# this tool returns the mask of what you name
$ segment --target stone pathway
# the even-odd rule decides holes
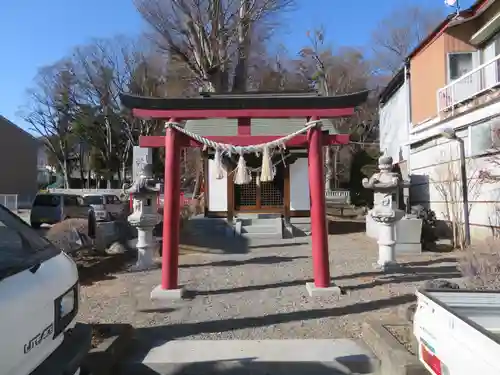
[[[160,281],[160,270],[137,273],[121,273],[82,288],[82,301],[80,319],[87,322],[130,323],[136,328],[138,348],[130,358],[133,363],[142,362],[157,347],[168,359],[176,345],[186,345],[196,352],[201,348],[209,352],[214,340],[239,340],[228,342],[244,351],[242,357],[257,355],[249,347],[255,348],[255,344],[246,340],[330,340],[329,346],[338,347],[339,339],[360,339],[362,322],[371,319],[386,319],[402,316],[401,310],[414,299],[414,292],[419,285],[429,279],[458,277],[453,256],[449,254],[427,254],[399,258],[407,266],[396,274],[382,274],[374,270],[372,266],[376,259],[376,244],[361,232],[329,236],[332,281],[344,289],[345,294],[339,298],[331,297],[309,298],[304,284],[312,279],[311,248],[308,239],[296,239],[296,244],[259,243],[250,245],[245,254],[205,254],[188,255],[181,258],[180,280],[189,292],[187,299],[162,306],[152,304],[149,298],[150,292]],[[305,347],[316,345],[304,341],[291,351],[285,347],[277,351],[289,352],[290,360],[304,361],[306,368],[295,362],[304,374],[315,374],[317,361],[307,364]],[[174,374],[197,374],[199,369],[180,369],[176,364]],[[262,373],[280,373],[275,370],[262,365]],[[273,364],[274,360],[270,354],[260,362]],[[192,340],[191,343],[169,344],[174,340]],[[196,354],[196,358],[206,364],[204,354]],[[278,360],[284,371],[291,368]],[[329,361],[337,357],[333,350]],[[234,356],[233,352],[225,352],[227,357]],[[246,374],[245,370],[229,374]],[[215,368],[212,373],[224,373]],[[199,340],[210,340],[203,344]],[[151,374],[163,372],[145,372]]]
[[[194,374],[250,374],[254,375],[265,374],[281,375],[292,374],[334,375],[359,374],[371,374],[378,366],[377,360],[365,346],[357,340],[343,339],[333,340],[173,340],[152,349],[145,357],[126,364],[122,369],[122,375],[143,374],[181,375]]]

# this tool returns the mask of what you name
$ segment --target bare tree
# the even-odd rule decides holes
[[[437,167],[435,171],[435,176],[431,180],[444,203],[444,211],[440,214],[451,224],[452,234],[452,243],[453,247],[464,249],[465,245],[465,239],[463,209],[463,201],[459,162],[451,159]],[[484,176],[482,171],[478,169],[474,159],[468,159],[466,166],[468,171],[467,176],[467,183],[469,198],[469,204],[467,208],[470,215],[474,203],[480,195],[481,185],[484,181]]]
[[[326,44],[325,31],[323,27],[307,33],[311,45],[298,52],[302,59],[299,67],[302,72],[316,88],[320,92],[324,95],[337,95],[350,93],[367,89],[371,75],[369,63],[365,59],[362,52],[353,48],[343,48],[336,50]],[[331,119],[338,131],[346,134],[350,134],[356,143],[350,146],[354,151],[376,133],[377,116],[376,105],[372,99],[360,107],[354,116],[350,118]],[[331,189],[334,182],[338,185],[338,169],[341,147],[324,147],[326,178],[326,189]]]
[[[444,13],[442,9],[437,7],[427,8],[420,5],[413,4],[398,8],[381,21],[372,34],[370,45],[373,51],[375,69],[380,72],[393,74],[400,69],[404,60],[411,52],[438,24],[444,17]]]
[[[300,61],[291,59],[287,51],[282,45],[274,55],[269,55],[263,45],[260,50],[253,52],[257,52],[249,59],[249,64],[248,85],[250,90],[274,92],[285,91],[305,91],[310,90],[310,81],[299,71]]]
[[[188,68],[195,87],[212,92],[224,92],[231,91],[230,86],[232,82],[232,91],[247,91],[248,59],[251,52],[252,38],[258,35],[262,39],[264,30],[268,37],[274,29],[263,27],[276,21],[276,16],[293,6],[294,0],[134,0],[138,11],[155,32],[157,44],[168,56],[171,61],[181,62]],[[203,165],[200,159],[199,174],[194,193],[197,195],[203,173]]]
[[[277,15],[293,6],[294,0],[208,0],[204,1],[194,0],[135,0],[136,7],[146,21],[156,33],[156,39],[160,48],[173,58],[186,64],[198,86],[208,91],[219,92],[229,91],[232,77],[233,90],[245,90],[248,64],[247,60],[250,53],[252,38],[256,29],[263,31],[262,25],[275,21]],[[272,32],[272,28],[264,29],[268,35]],[[232,71],[236,72],[235,76],[231,77]]]
[[[108,187],[110,187],[112,176],[117,173],[120,181],[124,178],[133,145],[137,145],[139,136],[155,134],[160,123],[153,121],[146,121],[133,118],[130,113],[122,108],[119,97],[120,92],[127,91],[143,95],[165,95],[164,78],[161,71],[149,59],[148,51],[135,40],[120,37],[107,40],[97,40],[88,45],[76,48],[73,54],[73,62],[78,83],[78,102],[80,109],[83,137],[99,152],[107,170]]]
[[[70,158],[72,151],[72,145],[71,124],[74,118],[76,110],[75,98],[76,84],[73,67],[70,61],[61,61],[53,65],[42,68],[35,79],[35,87],[29,90],[28,105],[20,111],[22,115],[31,126],[32,130],[39,134],[51,155],[57,164],[57,169],[62,175],[65,188],[69,188],[69,178],[71,171]]]

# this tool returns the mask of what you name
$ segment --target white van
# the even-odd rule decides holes
[[[43,374],[64,375],[79,374],[81,362],[90,349],[91,341],[91,326],[76,323],[75,319],[78,312],[79,291],[77,267],[73,260],[47,240],[39,235],[36,231],[0,204],[0,375],[39,375]]]

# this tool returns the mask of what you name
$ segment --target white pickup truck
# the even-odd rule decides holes
[[[22,220],[0,205],[0,375],[71,375],[79,373],[82,360],[91,348],[91,330],[88,325],[76,324],[75,319],[78,312],[79,290],[77,268],[72,259],[39,234]]]
[[[423,290],[417,292],[417,306],[413,322],[414,333],[419,346],[418,352],[419,359],[430,373],[434,375],[493,375],[500,374],[500,292],[456,290]]]

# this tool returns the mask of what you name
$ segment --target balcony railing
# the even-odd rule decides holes
[[[445,111],[454,112],[456,106],[496,87],[500,86],[500,54],[493,59],[481,65],[442,88],[437,91],[437,102],[438,114]]]

